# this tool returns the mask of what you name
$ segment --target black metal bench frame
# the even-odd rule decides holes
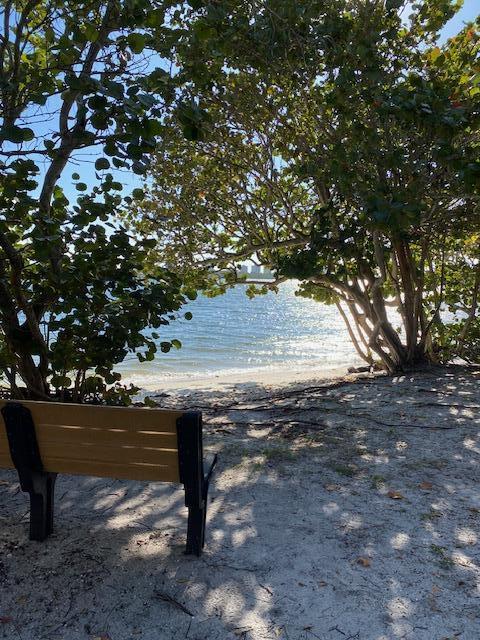
[[[31,540],[42,541],[52,533],[54,518],[54,491],[57,474],[45,471],[41,458],[35,431],[35,426],[30,410],[20,403],[12,402],[5,405],[1,411],[4,420],[12,461],[18,473],[21,489],[30,494],[30,532],[29,536]],[[204,546],[209,483],[218,458],[216,454],[205,474],[203,458],[202,414],[198,412],[185,412],[177,421],[177,439],[180,482],[185,486],[185,505],[188,509],[187,543],[185,553],[200,556]]]

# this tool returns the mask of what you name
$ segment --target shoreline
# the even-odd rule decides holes
[[[325,369],[263,370],[247,371],[239,373],[222,374],[197,377],[196,378],[181,376],[160,381],[150,387],[142,386],[139,393],[142,397],[149,396],[160,396],[166,392],[187,393],[193,391],[227,391],[238,387],[243,390],[259,387],[281,387],[298,383],[303,383],[313,380],[329,381],[338,378],[359,375],[355,373],[347,373],[350,367],[342,366]]]

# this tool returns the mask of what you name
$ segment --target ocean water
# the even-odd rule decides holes
[[[239,285],[224,295],[213,299],[200,296],[183,308],[183,312],[190,311],[193,315],[193,320],[178,319],[160,330],[161,341],[176,338],[182,342],[182,349],[173,349],[167,354],[159,353],[153,362],[140,363],[135,356],[129,356],[119,368],[124,380],[149,389],[160,388],[162,380],[176,378],[186,379],[249,372],[255,377],[255,373],[261,371],[315,371],[360,364],[361,362],[352,345],[343,322],[334,306],[326,306],[314,301],[295,296],[296,283],[289,282],[281,285],[278,295],[272,292],[251,300],[245,295],[245,286]]]

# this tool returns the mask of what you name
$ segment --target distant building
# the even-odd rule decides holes
[[[253,280],[275,280],[275,276],[270,269],[259,265],[254,264],[252,265],[243,264],[236,267],[236,272],[238,277],[246,277],[245,281],[247,282]]]

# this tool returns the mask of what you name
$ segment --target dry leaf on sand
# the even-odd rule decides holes
[[[364,567],[370,567],[371,565],[371,561],[369,558],[363,557],[359,557],[357,560],[357,564],[358,564]]]
[[[387,494],[389,498],[394,499],[403,499],[404,497],[402,493],[398,491],[394,490],[389,490]]]
[[[423,481],[419,486],[422,490],[431,490],[433,487],[432,483],[427,481]]]

